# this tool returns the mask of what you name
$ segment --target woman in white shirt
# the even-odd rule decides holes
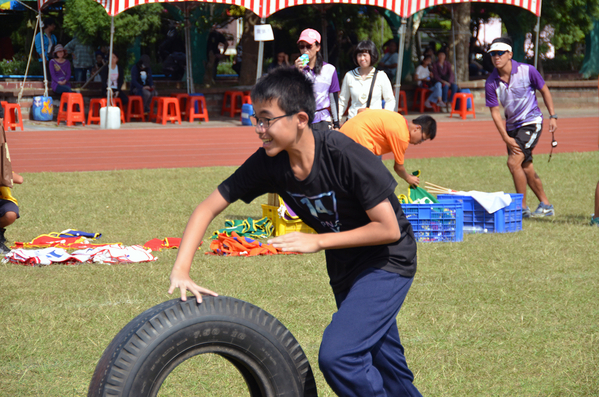
[[[352,118],[359,112],[365,109],[374,79],[374,84],[369,108],[376,109],[383,109],[382,100],[385,101],[384,109],[394,111],[395,109],[395,100],[392,87],[388,77],[386,73],[378,72],[373,65],[378,61],[379,54],[374,43],[370,40],[365,40],[358,43],[355,48],[353,55],[354,61],[358,67],[351,71],[347,72],[344,78],[339,98],[339,107],[340,115],[344,115],[347,108],[348,114],[348,119]]]

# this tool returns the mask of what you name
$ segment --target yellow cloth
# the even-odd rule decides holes
[[[359,113],[354,117],[350,119],[341,127],[340,131],[362,145],[367,148],[376,155],[381,155],[392,152],[393,153],[397,164],[404,164],[404,156],[408,146],[410,136],[407,121],[401,114],[392,111],[381,109],[369,109]]]
[[[18,204],[18,203],[16,199],[12,196],[10,188],[4,186],[0,186],[0,199],[2,199],[14,202],[17,206]]]

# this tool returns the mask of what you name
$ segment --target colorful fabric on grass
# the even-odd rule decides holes
[[[68,229],[61,232],[51,232],[47,234],[43,234],[35,238],[30,242],[15,242],[12,248],[47,248],[51,247],[69,249],[85,249],[105,245],[107,244],[94,244],[89,242],[101,237],[102,233],[90,233]],[[118,245],[122,243],[114,243]]]
[[[49,265],[53,263],[73,264],[84,263],[105,263],[109,264],[130,263],[136,263],[154,261],[158,259],[152,255],[150,250],[146,250],[141,246],[137,245],[129,246],[124,246],[117,244],[112,244],[79,250],[69,253],[65,249],[52,247],[35,250],[21,249],[15,249],[6,254],[3,260],[4,264],[8,262],[31,266],[40,265]]]
[[[211,238],[214,239],[218,238],[223,233],[230,237],[234,231],[239,236],[257,238],[267,238],[271,236],[274,230],[274,227],[268,217],[265,217],[259,220],[254,220],[251,218],[244,220],[225,220],[225,227],[214,232]]]
[[[169,237],[162,239],[155,238],[150,240],[143,245],[144,247],[152,250],[153,251],[160,251],[163,249],[172,249],[179,248],[182,239],[180,238]],[[203,241],[199,244],[203,244]]]
[[[266,255],[289,254],[299,254],[296,252],[285,252],[272,246],[272,245],[264,243],[245,237],[239,236],[234,230],[229,237],[226,233],[219,234],[216,239],[210,243],[210,251],[205,253],[211,255],[234,256],[253,256]]]

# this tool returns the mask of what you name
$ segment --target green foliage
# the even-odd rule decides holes
[[[77,36],[82,42],[94,46],[108,45],[110,37],[111,18],[100,4],[92,0],[70,0],[64,6],[64,29],[73,36]],[[148,4],[132,8],[118,15],[114,19],[115,30],[114,35],[114,44],[117,52],[121,52],[134,41],[136,37],[140,37],[142,46],[155,43],[158,36],[163,8],[160,4]]]
[[[27,63],[27,59],[23,56],[16,56],[9,60],[0,60],[0,75],[23,75],[25,72]]]
[[[541,22],[542,28],[550,26],[554,31],[551,43],[558,49],[565,52],[570,52],[575,49],[575,44],[584,42],[585,35],[589,33],[593,27],[593,19],[599,19],[599,0],[544,0],[542,9]]]

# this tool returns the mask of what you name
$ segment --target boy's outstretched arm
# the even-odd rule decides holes
[[[170,287],[167,293],[172,294],[176,288],[180,288],[181,298],[182,302],[187,300],[186,293],[188,290],[195,295],[198,303],[202,302],[201,293],[217,297],[217,293],[199,286],[191,279],[189,275],[193,258],[211,221],[229,205],[217,189],[201,203],[196,207],[187,224],[170,277]]]
[[[401,234],[396,215],[389,200],[386,199],[366,212],[372,222],[360,227],[352,230],[336,233],[310,234],[295,232],[276,237],[268,241],[270,244],[285,251],[308,253],[317,252],[324,249],[336,249],[386,244],[394,242],[400,238]]]

